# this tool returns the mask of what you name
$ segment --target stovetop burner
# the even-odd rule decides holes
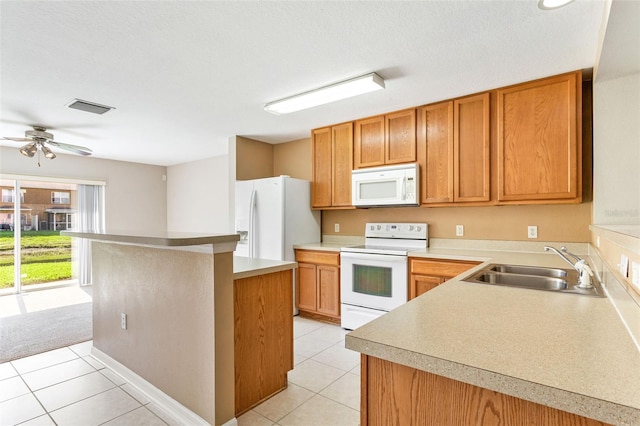
[[[421,249],[427,247],[427,223],[367,223],[365,233],[365,244],[357,246],[343,247],[340,252],[383,254],[392,255],[407,256],[408,252]]]

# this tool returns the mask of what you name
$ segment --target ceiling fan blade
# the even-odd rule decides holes
[[[17,142],[31,142],[34,140],[27,138],[22,138],[6,137],[2,137],[2,139],[9,140]]]
[[[69,151],[86,156],[88,156],[92,154],[92,150],[88,148],[80,146],[62,143],[50,140],[45,143],[47,143],[65,150]]]

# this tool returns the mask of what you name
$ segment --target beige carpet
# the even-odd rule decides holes
[[[45,309],[41,309],[16,315],[0,317],[0,363],[63,347],[92,339],[92,302],[83,302]]]

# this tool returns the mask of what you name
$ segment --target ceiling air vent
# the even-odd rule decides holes
[[[97,114],[103,114],[115,108],[113,107],[103,105],[91,102],[78,99],[75,99],[66,105],[67,107],[79,110]]]

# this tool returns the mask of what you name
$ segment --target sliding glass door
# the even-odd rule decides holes
[[[70,284],[75,283],[72,274],[72,251],[71,238],[60,235],[60,231],[75,228],[77,213],[77,185],[69,183],[0,179],[0,185],[2,192],[2,202],[0,206],[0,293],[20,292],[35,287]]]

